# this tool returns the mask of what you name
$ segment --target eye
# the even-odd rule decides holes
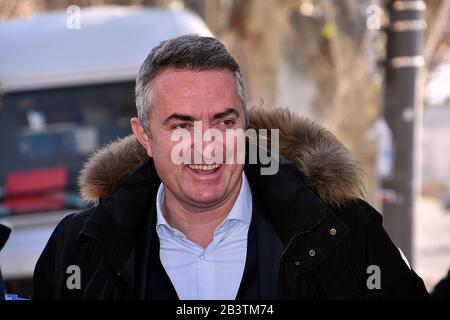
[[[227,119],[223,120],[223,123],[227,126],[231,126],[235,124],[236,122],[232,119]]]
[[[190,125],[189,123],[180,123],[176,124],[173,127],[172,125],[172,129],[188,129]]]

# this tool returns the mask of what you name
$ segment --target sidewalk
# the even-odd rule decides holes
[[[416,214],[414,221],[414,242],[415,246],[414,257],[414,269],[424,280],[428,290],[432,290],[434,286],[440,279],[446,275],[450,266],[450,212],[446,212],[442,206],[437,200],[426,198],[418,198]]]

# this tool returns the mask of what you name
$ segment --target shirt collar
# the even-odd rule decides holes
[[[227,216],[224,220],[221,225],[230,220],[237,220],[245,223],[250,224],[252,213],[252,196],[250,187],[248,181],[244,172],[242,172],[241,188],[238,196],[232,208]],[[163,225],[169,229],[173,229],[168,223],[163,214],[162,207],[165,195],[164,186],[162,182],[158,189],[156,200],[157,218],[157,226]]]

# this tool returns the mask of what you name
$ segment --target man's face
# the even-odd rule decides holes
[[[202,210],[215,207],[223,203],[240,188],[243,165],[236,162],[216,165],[211,170],[201,170],[199,166],[173,163],[172,150],[178,142],[171,139],[176,129],[185,129],[189,131],[192,143],[188,145],[190,150],[194,155],[194,121],[201,121],[202,131],[209,129],[216,129],[225,134],[226,129],[245,129],[245,119],[244,110],[238,93],[236,81],[232,72],[225,70],[197,71],[166,69],[153,80],[151,94],[152,108],[149,115],[150,137],[139,138],[139,134],[134,125],[133,130],[147,151],[148,155],[153,158],[157,172],[165,186],[166,192],[170,192],[182,204]],[[212,142],[201,142],[196,145],[203,149]],[[192,161],[196,164],[205,164],[206,158],[199,161]],[[224,154],[226,154],[224,137],[222,145]]]

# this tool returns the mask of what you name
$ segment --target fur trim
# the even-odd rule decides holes
[[[279,129],[279,152],[307,176],[310,185],[325,203],[332,206],[338,207],[347,201],[359,197],[363,197],[363,185],[361,181],[362,170],[357,165],[350,152],[332,133],[316,123],[304,117],[298,116],[284,109],[260,110],[255,109],[252,113],[250,127],[257,129]]]
[[[284,109],[278,109],[268,110],[258,109],[251,112],[250,127],[257,129],[279,129],[280,154],[288,159],[301,171],[306,175],[311,186],[326,204],[338,207],[347,201],[363,195],[363,189],[360,177],[361,171],[357,166],[349,151],[341,144],[333,134],[316,123],[306,118],[295,115]],[[104,199],[117,187],[124,178],[145,162],[148,158],[145,150],[133,135],[132,135],[109,144],[93,154],[81,170],[78,181],[82,197],[89,202],[95,202],[99,199]]]
[[[119,139],[105,146],[93,154],[84,165],[83,169],[79,172],[78,183],[81,195],[87,202],[94,203],[100,199],[104,199],[115,190],[124,178],[146,161],[148,157],[145,150],[132,134],[122,139]]]

